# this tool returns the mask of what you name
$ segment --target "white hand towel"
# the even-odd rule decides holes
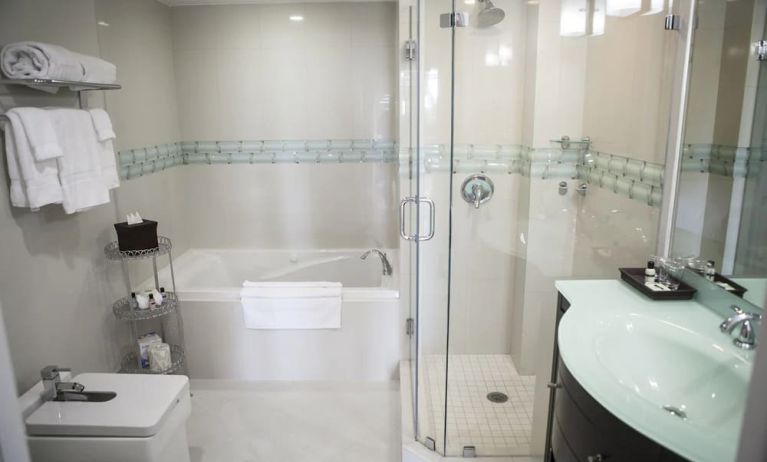
[[[113,189],[119,186],[119,175],[117,170],[116,155],[114,149],[113,141],[116,137],[108,113],[102,109],[92,109],[89,110],[97,136],[101,146],[102,152],[102,174],[104,182],[108,189]]]
[[[342,284],[333,282],[256,282],[244,281],[241,293],[241,300],[246,328],[257,329],[337,329],[341,327],[341,302]]]
[[[114,140],[116,136],[108,113],[102,109],[89,109],[99,141]]]
[[[61,143],[64,155],[57,159],[64,208],[68,215],[85,209],[110,202],[109,189],[103,177],[104,154],[103,148],[98,140],[92,118],[89,112],[84,110],[61,108],[46,108],[50,115],[55,129]]]
[[[24,126],[18,114],[13,111],[8,111],[5,115],[5,120],[6,155],[9,177],[11,181],[10,192],[12,205],[18,207],[27,207],[36,210],[45,205],[63,202],[63,195],[59,177],[58,163],[56,159],[52,159],[38,162],[34,159]]]
[[[25,107],[19,107],[8,110],[8,112],[17,114],[21,121],[34,157],[37,161],[41,161],[61,157],[63,153],[48,113],[44,110],[39,108]]]

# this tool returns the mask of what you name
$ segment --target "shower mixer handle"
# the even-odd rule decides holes
[[[462,184],[461,189],[462,195],[465,201],[473,205],[475,209],[479,209],[482,204],[490,200],[494,192],[494,185],[491,179],[487,176],[483,174],[475,174],[466,178]]]
[[[482,198],[482,187],[478,184],[474,184],[472,187],[472,193],[474,197],[474,208],[477,209],[481,206],[480,205]]]

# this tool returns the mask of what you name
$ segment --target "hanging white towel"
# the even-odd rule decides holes
[[[6,157],[10,182],[10,193],[12,205],[16,207],[28,207],[35,211],[44,205],[63,203],[63,195],[59,177],[58,163],[56,158],[37,162],[34,157],[23,122],[17,112],[12,109],[5,113],[3,126],[5,130]]]
[[[116,65],[95,57],[77,53],[60,46],[38,42],[25,41],[7,44],[0,53],[0,66],[4,74],[10,78],[17,79],[32,78],[95,82],[96,83],[114,83],[116,79]]]
[[[342,284],[334,282],[256,282],[244,281],[241,293],[241,301],[243,308],[245,327],[253,329],[337,329],[341,327]]]
[[[18,107],[8,111],[18,115],[24,128],[34,159],[40,161],[61,157],[63,153],[52,123],[49,115],[44,109],[29,107]]]
[[[61,143],[64,155],[57,159],[59,175],[63,198],[63,205],[66,213],[70,214],[110,202],[109,189],[103,177],[102,169],[104,164],[103,148],[98,140],[92,118],[89,111],[64,108],[45,108],[51,117],[55,129]]]
[[[108,189],[113,189],[119,186],[119,176],[117,171],[116,158],[113,141],[116,136],[111,121],[107,112],[102,109],[91,109],[89,112],[91,116],[102,151],[101,157],[102,163],[102,176],[105,184]]]

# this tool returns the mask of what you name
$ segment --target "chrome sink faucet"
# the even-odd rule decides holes
[[[738,347],[747,350],[751,350],[757,347],[756,338],[756,332],[753,326],[753,321],[761,321],[761,315],[746,312],[736,305],[731,305],[731,309],[736,313],[720,324],[721,331],[729,334],[740,325],[738,335],[732,342]]]
[[[78,383],[72,382],[61,382],[60,376],[60,372],[67,372],[71,370],[70,368],[61,368],[55,365],[51,365],[41,369],[41,376],[43,384],[44,392],[42,396],[44,401],[49,401],[54,400],[59,401],[63,401],[67,400],[67,394],[83,392],[84,386]]]
[[[386,253],[376,248],[367,251],[363,253],[360,257],[360,259],[365,260],[372,252],[378,255],[381,261],[383,268],[382,273],[384,276],[388,276],[392,274],[393,270]]]

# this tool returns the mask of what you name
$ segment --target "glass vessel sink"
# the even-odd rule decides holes
[[[743,412],[744,397],[747,392],[750,365],[743,357],[703,336],[681,326],[644,315],[633,313],[613,317],[604,323],[604,330],[594,337],[594,350],[598,361],[620,385],[647,402],[692,425],[719,427],[723,425],[738,425]]]
[[[561,294],[570,302],[570,307],[561,319],[557,335],[560,355],[567,368],[588,393],[616,417],[651,439],[690,460],[710,462],[727,462],[735,459],[754,353],[734,347],[730,336],[721,332],[719,326],[723,318],[696,301],[652,301],[622,282],[615,280],[596,281],[558,281],[556,285]]]

